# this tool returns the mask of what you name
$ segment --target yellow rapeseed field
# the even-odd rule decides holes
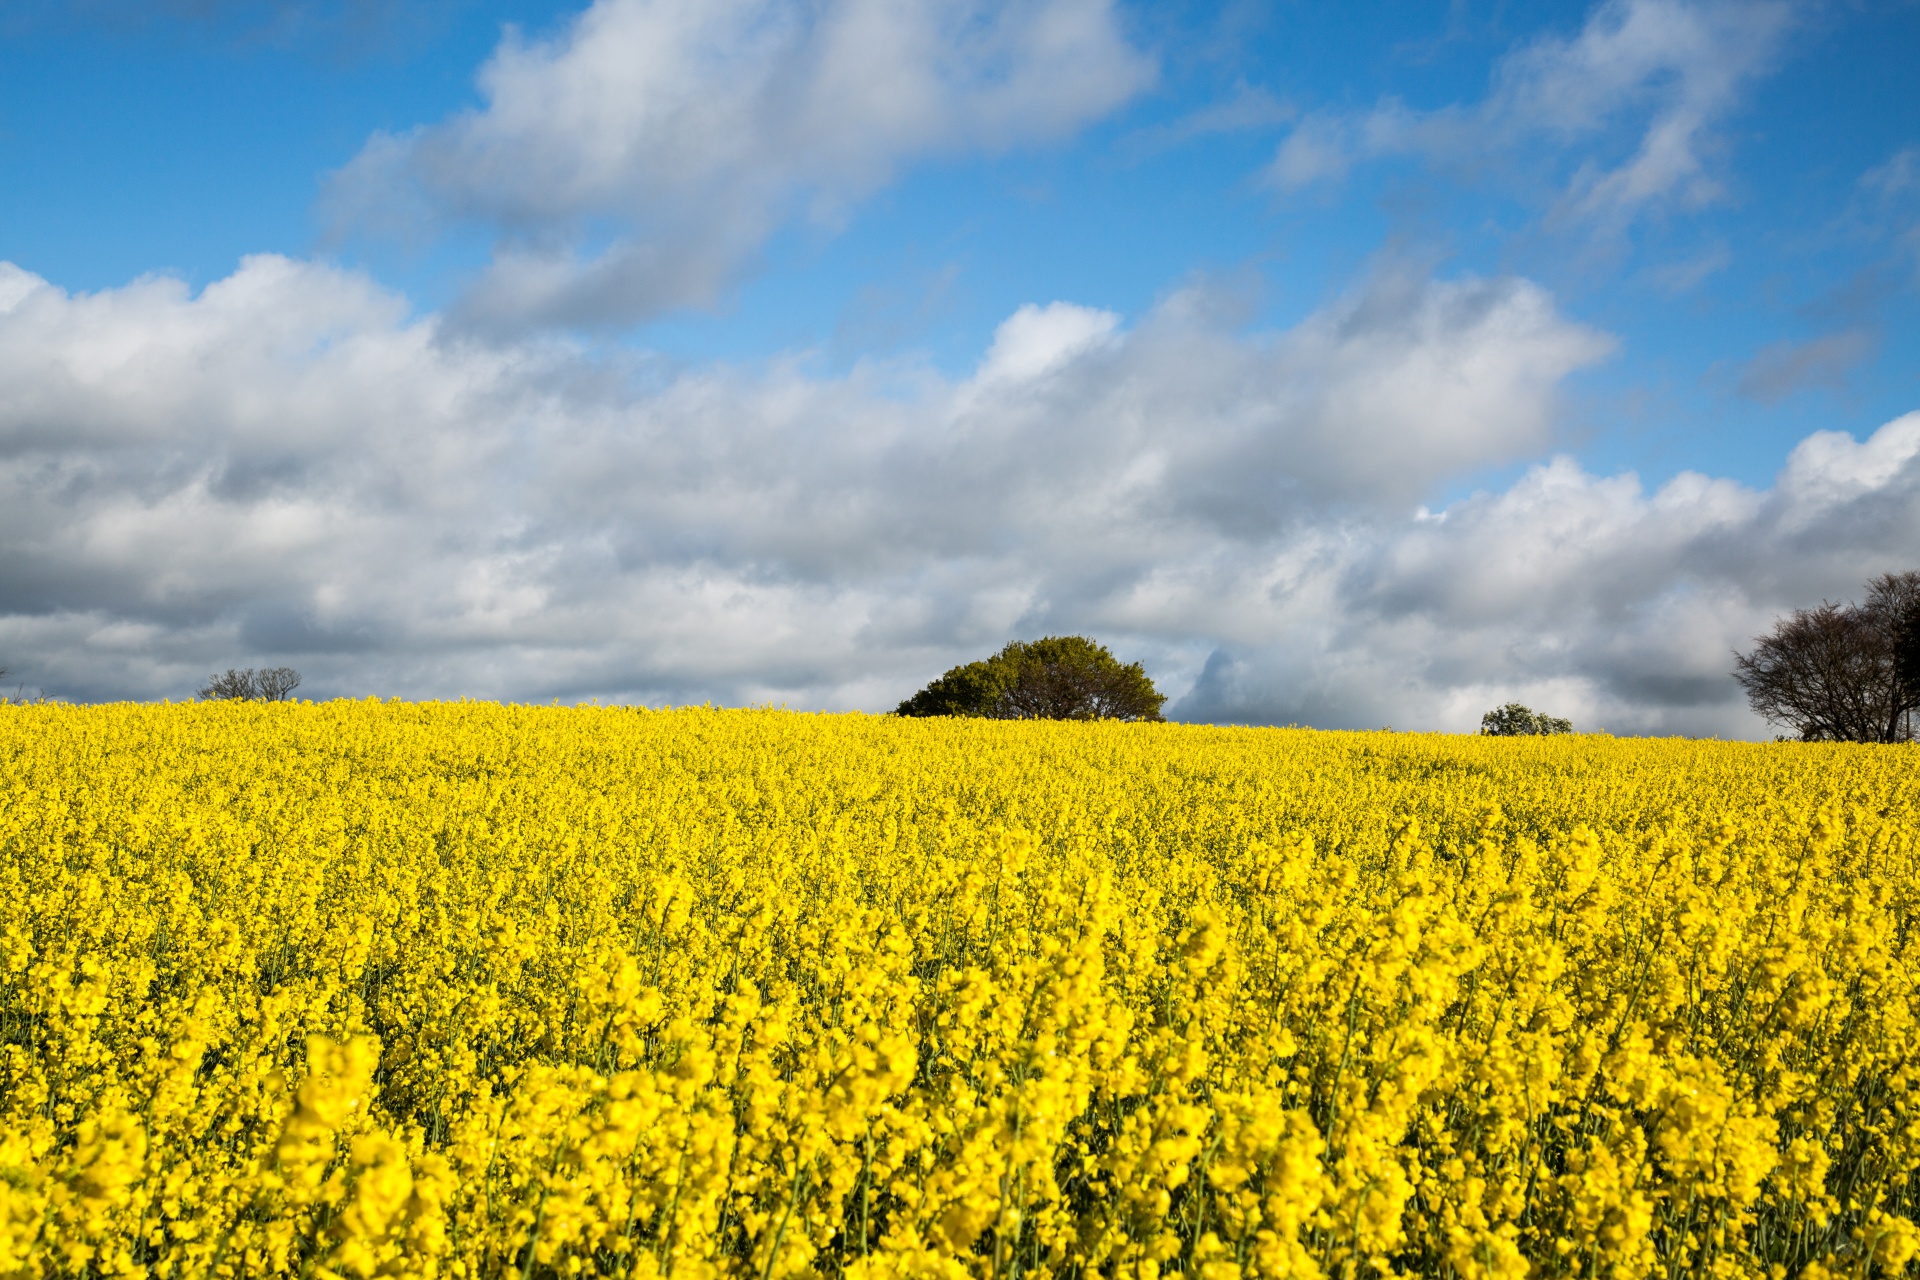
[[[1920,1244],[1916,752],[1910,748],[1533,739],[458,704],[334,703],[0,708],[0,1275],[547,1277],[882,1277],[1799,1276],[1911,1274]]]

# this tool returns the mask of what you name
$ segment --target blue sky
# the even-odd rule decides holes
[[[1190,718],[1463,729],[1510,693],[1624,732],[1760,733],[1725,674],[1727,653],[1784,608],[1857,593],[1867,575],[1920,562],[1910,478],[1920,386],[1920,97],[1910,90],[1920,5],[1622,3],[1543,6],[1150,5],[601,0],[597,5],[32,1],[0,18],[0,246],[20,298],[0,318],[0,447],[15,512],[0,528],[0,665],[67,697],[180,696],[213,667],[287,661],[319,692],[748,700],[882,710],[947,664],[1030,632],[1084,629],[1145,660]]]

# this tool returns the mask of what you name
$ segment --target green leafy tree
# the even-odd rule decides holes
[[[990,658],[955,667],[900,704],[896,713],[905,716],[972,716],[1005,719],[1112,719],[1158,721],[1165,701],[1139,663],[1121,664],[1106,647],[1079,635],[1011,643]]]
[[[1480,734],[1496,736],[1552,735],[1572,733],[1573,727],[1569,720],[1535,712],[1519,702],[1510,702],[1482,716]]]

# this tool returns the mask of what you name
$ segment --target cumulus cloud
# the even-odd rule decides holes
[[[1794,14],[1787,2],[1733,0],[1604,0],[1572,38],[1544,37],[1503,59],[1483,102],[1422,112],[1390,99],[1361,114],[1322,110],[1305,117],[1280,146],[1267,176],[1285,190],[1340,178],[1357,162],[1389,156],[1418,156],[1449,167],[1468,170],[1515,163],[1540,146],[1574,167],[1562,186],[1555,212],[1562,217],[1619,222],[1648,209],[1697,208],[1716,202],[1724,193],[1711,159],[1722,146],[1717,131],[1754,80],[1773,64]]]
[[[1057,302],[1042,307],[1028,303],[1000,325],[979,371],[984,382],[1033,379],[1110,336],[1122,320],[1116,313]]]
[[[1476,495],[1433,517],[1370,530],[1331,551],[1288,591],[1307,607],[1276,611],[1275,629],[1218,648],[1178,711],[1190,717],[1372,726],[1471,728],[1482,710],[1515,697],[1615,732],[1672,732],[1755,735],[1765,731],[1746,711],[1729,676],[1731,657],[1788,608],[1857,593],[1864,578],[1920,559],[1920,412],[1886,423],[1863,442],[1839,432],[1816,433],[1795,449],[1772,489],[1761,491],[1687,472],[1649,493],[1633,475],[1593,476],[1565,457],[1540,464],[1507,491]]]
[[[196,295],[168,278],[75,295],[7,266],[0,279],[0,660],[29,681],[70,697],[182,695],[224,665],[296,665],[314,693],[686,699],[885,709],[933,674],[1018,636],[1086,630],[1147,661],[1190,718],[1470,729],[1486,706],[1516,695],[1615,729],[1755,732],[1726,676],[1727,653],[1788,605],[1841,594],[1920,551],[1920,414],[1886,425],[1864,442],[1830,432],[1805,441],[1768,491],[1689,474],[1648,492],[1631,476],[1591,476],[1566,459],[1541,463],[1513,485],[1430,512],[1417,506],[1451,477],[1552,453],[1564,380],[1607,355],[1607,337],[1568,320],[1526,280],[1432,279],[1391,268],[1287,330],[1249,333],[1223,326],[1204,291],[1180,291],[1135,320],[1058,301],[1009,316],[971,375],[951,379],[910,361],[868,362],[836,378],[794,364],[675,366],[551,341],[473,343],[357,274],[263,256]]]
[[[330,201],[344,225],[390,230],[471,221],[500,234],[493,261],[462,306],[465,321],[497,327],[530,323],[617,324],[712,300],[779,226],[796,215],[831,223],[912,160],[931,155],[988,152],[1064,138],[1128,100],[1153,80],[1154,65],[1119,32],[1110,0],[918,0],[907,5],[868,0],[599,0],[552,39],[530,41],[512,32],[479,74],[484,107],[403,135],[379,135],[333,180]]]

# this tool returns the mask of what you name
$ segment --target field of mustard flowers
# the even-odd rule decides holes
[[[1911,748],[1534,739],[457,704],[337,703],[0,708],[0,1276],[858,1277],[1797,1276],[1912,1274],[1920,1154],[1916,759]]]

